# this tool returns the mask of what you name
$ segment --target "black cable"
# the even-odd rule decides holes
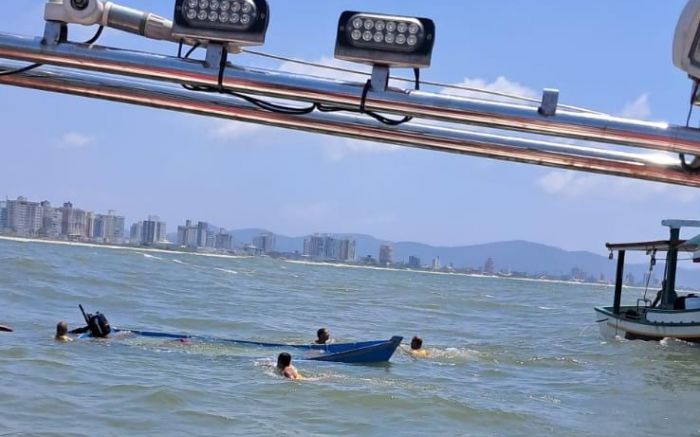
[[[83,43],[84,44],[91,45],[95,43],[101,36],[103,32],[104,28],[104,26],[100,25],[94,36]]]
[[[400,119],[391,119],[383,116],[375,112],[366,110],[365,107],[366,100],[368,93],[371,88],[371,80],[368,80],[363,87],[360,107],[356,110],[348,109],[320,104],[317,105],[317,109],[321,112],[337,112],[341,111],[356,112],[368,115],[382,123],[391,126],[397,126],[412,120],[413,116],[406,116]],[[420,71],[418,68],[414,68],[414,76],[415,90],[420,90]]]
[[[303,108],[297,108],[280,105],[226,89],[223,84],[228,53],[224,47],[221,57],[218,74],[217,87],[182,84],[185,89],[193,91],[218,93],[232,96],[246,101],[260,108],[271,112],[294,115],[303,115],[311,113],[317,108],[316,104]],[[185,56],[186,59],[195,49],[199,47],[200,43],[196,43],[188,52]]]
[[[18,69],[13,70],[1,71],[0,72],[0,76],[6,76],[24,73],[25,72],[39,67],[43,65],[39,63],[35,63]]]
[[[184,58],[187,59],[196,49],[200,47],[201,43],[200,42],[196,42],[189,50],[185,55]]]
[[[688,128],[690,123],[694,106],[695,97],[697,93],[700,82],[694,79],[689,105],[689,109],[686,120],[686,128]],[[686,162],[685,153],[679,153],[679,157],[681,166],[684,170],[688,171],[697,172],[700,168],[695,168],[691,165]]]
[[[183,57],[182,54],[182,50],[184,46],[184,40],[181,39],[179,42],[178,49],[177,57],[181,59],[188,59],[195,50],[201,46],[201,42],[195,42],[193,45],[187,52]]]
[[[301,108],[297,108],[279,105],[274,103],[265,101],[260,99],[226,89],[222,87],[220,88],[208,86],[203,86],[183,84],[183,88],[192,91],[200,92],[217,93],[228,95],[244,100],[260,108],[272,112],[293,115],[304,115],[312,112],[318,107],[315,104],[308,107]]]
[[[38,63],[34,63],[15,70],[0,71],[0,76],[7,76],[11,75],[20,74],[37,68],[42,66],[44,64]],[[91,45],[95,43],[101,36],[105,26],[99,26],[97,32],[88,40],[82,43],[84,44]]]

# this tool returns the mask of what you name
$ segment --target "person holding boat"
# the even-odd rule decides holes
[[[422,348],[423,344],[423,339],[417,336],[414,336],[411,341],[410,346],[408,353],[415,358],[428,358],[428,351]]]
[[[666,279],[662,280],[662,285],[661,289],[657,292],[656,296],[651,306],[655,308],[660,304],[663,296],[664,291],[666,287]]]
[[[317,344],[329,344],[333,343],[333,341],[327,328],[321,328],[317,330],[317,338],[314,343]]]
[[[111,327],[105,315],[99,312],[95,314],[86,314],[81,305],[80,308],[87,325],[83,327],[72,330],[68,333],[73,334],[78,334],[89,333],[91,337],[100,338],[105,338],[111,333]]]
[[[288,379],[297,380],[303,379],[301,376],[296,369],[291,363],[292,359],[290,354],[286,352],[281,352],[278,356],[276,368],[278,373],[282,376]]]
[[[65,321],[61,321],[57,323],[56,331],[55,340],[61,342],[69,342],[73,340],[73,339],[68,336],[68,326],[66,322]]]

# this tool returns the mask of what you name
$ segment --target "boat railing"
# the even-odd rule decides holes
[[[641,313],[641,312],[640,308],[645,309],[652,307],[652,301],[645,297],[643,298],[638,298],[637,301],[637,311]],[[644,303],[641,306],[640,303]]]

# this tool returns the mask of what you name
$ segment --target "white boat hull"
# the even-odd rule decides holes
[[[639,318],[635,319],[625,316],[625,310],[637,307],[622,307],[620,314],[615,315],[610,307],[595,307],[597,319],[602,335],[607,338],[620,337],[631,339],[658,340],[668,337],[681,339],[687,341],[700,342],[700,310],[684,311],[686,310],[670,311],[651,309],[645,309]]]

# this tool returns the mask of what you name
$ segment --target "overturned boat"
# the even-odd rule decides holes
[[[628,339],[659,340],[668,337],[694,342],[700,342],[700,296],[691,293],[683,295],[676,293],[676,277],[679,253],[693,252],[693,261],[700,262],[700,235],[687,240],[680,239],[681,227],[700,228],[700,221],[682,220],[663,220],[662,225],[670,228],[670,236],[668,240],[627,243],[607,243],[606,247],[612,252],[617,252],[617,265],[613,306],[605,307],[595,307],[597,321],[604,336],[618,336]],[[651,256],[651,265],[655,264],[656,252],[666,253],[666,264],[661,288],[653,301],[646,296],[638,299],[636,305],[622,306],[621,302],[625,265],[625,255],[627,251],[642,251]]]
[[[202,336],[149,331],[133,330],[114,328],[111,332],[146,337],[185,341],[198,341],[211,343],[244,345],[258,347],[282,349],[290,349],[300,352],[294,355],[296,359],[336,362],[355,364],[365,364],[387,362],[401,343],[403,337],[395,336],[387,340],[381,340],[346,343],[316,344],[291,344],[259,342],[246,340],[228,339],[210,336]]]

